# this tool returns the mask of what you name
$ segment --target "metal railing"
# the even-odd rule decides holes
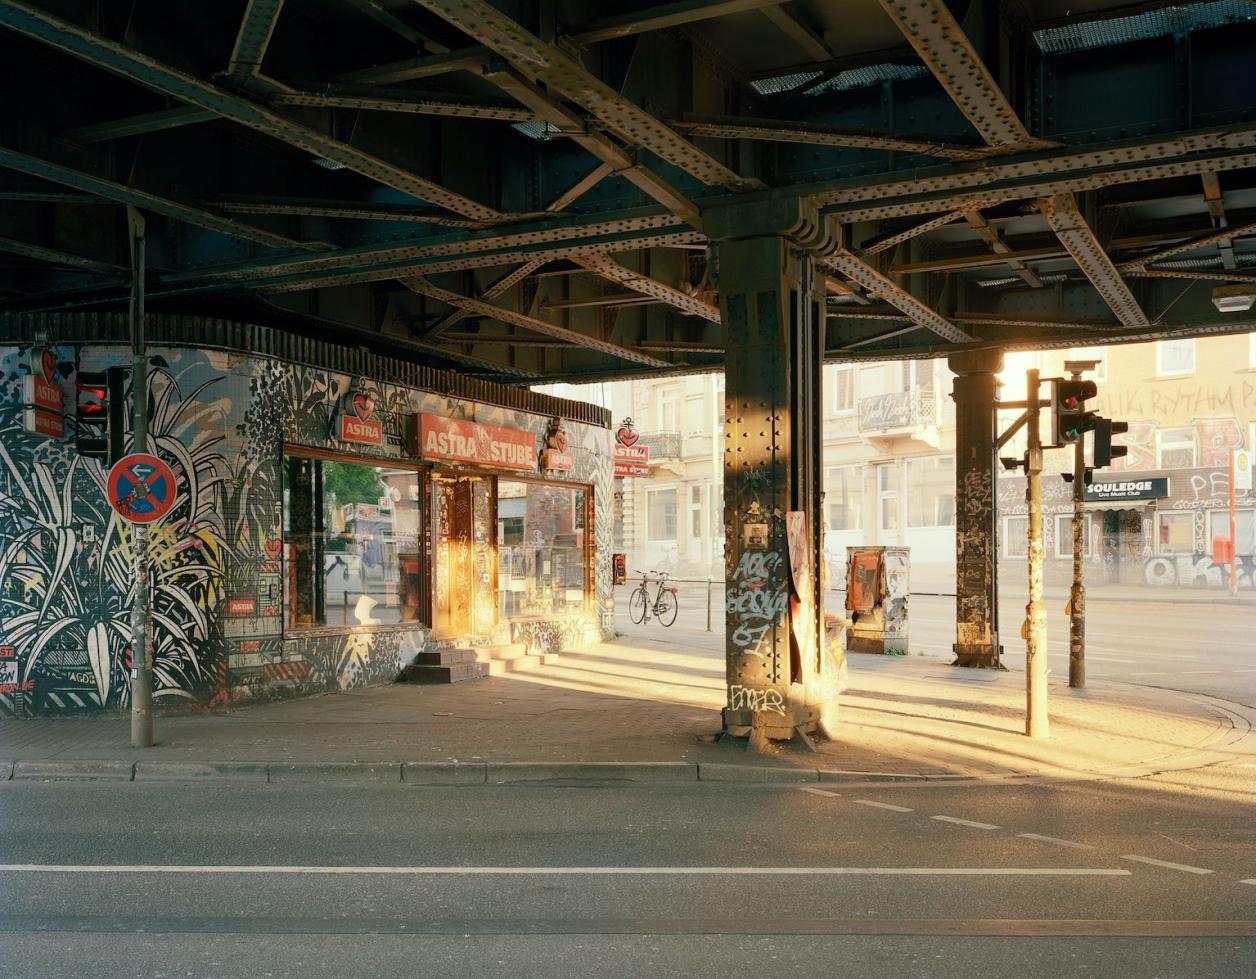
[[[649,448],[652,461],[664,458],[679,458],[682,453],[683,438],[680,432],[669,431],[663,432],[640,433],[637,444]]]
[[[857,404],[858,412],[858,427],[860,431],[882,431],[939,424],[939,417],[937,399],[932,389],[915,388],[904,392],[893,392],[860,399]]]

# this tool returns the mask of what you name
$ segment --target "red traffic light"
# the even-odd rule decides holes
[[[1080,406],[1083,402],[1096,396],[1098,391],[1095,381],[1084,380],[1082,381],[1061,381],[1058,386],[1057,395],[1059,404],[1066,409],[1074,410]]]

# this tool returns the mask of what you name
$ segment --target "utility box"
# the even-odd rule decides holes
[[[846,573],[846,616],[852,623],[847,632],[846,651],[898,655],[908,655],[908,639],[909,547],[895,546],[849,546]]]

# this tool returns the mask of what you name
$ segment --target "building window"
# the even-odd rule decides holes
[[[707,413],[705,399],[701,396],[686,397],[684,408],[685,413],[684,418],[685,434],[690,435],[705,436],[709,434],[709,419]]]
[[[585,605],[588,559],[585,515],[589,497],[587,488],[550,483],[498,480],[497,521],[499,610],[503,616],[540,615],[581,610]]]
[[[1099,346],[1071,348],[1068,360],[1081,361],[1098,361],[1093,371],[1089,371],[1083,376],[1098,382],[1103,382],[1107,380],[1107,348]]]
[[[1189,512],[1158,512],[1157,517],[1157,555],[1189,555],[1194,553],[1194,515]]]
[[[702,536],[702,489],[700,485],[691,485],[690,490],[690,516],[691,520],[690,533],[691,538],[699,540]]]
[[[862,528],[862,470],[858,467],[849,466],[845,467],[832,467],[825,470],[825,508],[829,530],[837,531],[858,530]]]
[[[680,428],[680,420],[679,416],[680,406],[679,391],[673,387],[659,392],[656,406],[658,423],[657,430],[661,432],[678,432]]]
[[[858,376],[858,389],[860,398],[886,393],[888,389],[885,382],[885,366],[881,364],[874,365],[860,368]]]
[[[1240,557],[1253,555],[1256,551],[1256,509],[1235,509],[1235,530],[1236,552]],[[1228,510],[1214,510],[1209,512],[1209,538],[1207,542],[1210,550],[1213,540],[1219,537],[1228,539],[1230,534]]]
[[[421,613],[421,480],[417,471],[362,461],[332,460],[289,454],[284,456],[283,523],[285,558],[284,592],[287,628],[297,629],[342,625],[394,624],[419,621]]]
[[[1157,377],[1193,374],[1195,370],[1195,339],[1178,339],[1157,342]]]
[[[1183,428],[1163,429],[1156,432],[1158,468],[1189,468],[1197,466],[1197,432],[1192,426]]]
[[[1072,514],[1057,514],[1056,519],[1055,552],[1058,558],[1071,558],[1073,554],[1073,539]],[[1082,556],[1089,559],[1092,555],[1091,528],[1091,519],[1089,514],[1084,514],[1082,520],[1083,549]]]
[[[647,492],[648,540],[653,541],[675,541],[677,537],[677,489],[668,489],[651,490]]]
[[[879,515],[880,529],[884,531],[897,531],[899,523],[899,471],[897,465],[891,463],[878,467]]]
[[[953,527],[955,523],[955,461],[953,456],[937,456],[923,459],[910,459],[906,461],[907,479],[908,527]]]
[[[1028,532],[1029,522],[1027,516],[1009,516],[1004,519],[1003,551],[1004,557],[1027,557],[1028,551]]]
[[[827,367],[826,387],[829,392],[829,414],[834,415],[849,414],[855,412],[855,369],[850,365],[831,366]]]

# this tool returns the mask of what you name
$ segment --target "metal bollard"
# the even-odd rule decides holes
[[[706,631],[712,631],[711,620],[712,608],[711,604],[712,598],[712,575],[707,575],[707,620]]]

